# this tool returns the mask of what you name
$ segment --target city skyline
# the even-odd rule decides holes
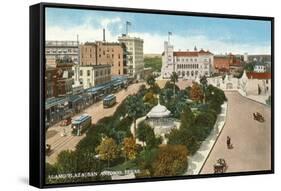
[[[250,54],[271,54],[271,27],[269,21],[265,21],[238,19],[212,18],[206,17],[179,16],[152,14],[99,11],[52,8],[46,8],[46,40],[75,40],[78,34],[80,42],[103,40],[102,28],[106,28],[106,40],[116,42],[118,37],[125,32],[125,24],[127,20],[133,24],[129,27],[129,35],[142,38],[144,41],[144,53],[155,53],[159,54],[163,52],[163,45],[165,40],[167,40],[168,32],[172,32],[171,42],[174,46],[175,50],[193,50],[194,46],[208,50],[216,54],[232,53],[237,54],[242,54],[246,52]]]

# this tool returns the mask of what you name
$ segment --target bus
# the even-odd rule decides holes
[[[106,108],[112,107],[116,102],[116,96],[112,94],[111,94],[107,96],[103,99],[103,107]]]
[[[91,116],[87,115],[88,114],[84,114],[80,116],[72,121],[72,134],[75,135],[79,136],[85,132],[87,128],[89,128],[90,127],[92,123],[92,119]]]

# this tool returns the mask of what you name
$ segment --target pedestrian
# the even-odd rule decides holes
[[[230,148],[231,143],[231,139],[228,135],[227,137],[227,147]]]

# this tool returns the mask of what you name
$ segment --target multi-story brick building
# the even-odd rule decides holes
[[[72,94],[72,90],[73,78],[72,79],[73,73],[72,68],[74,64],[71,62],[66,61],[62,60],[56,60],[56,62],[52,61],[55,59],[47,59],[45,77],[45,85],[46,83],[45,90],[45,95],[47,100],[47,98],[56,97],[61,97]]]
[[[242,59],[243,59],[242,56],[238,55],[234,55],[230,53],[231,54],[223,55],[215,55],[214,58],[214,67],[216,72],[221,73],[227,73],[236,74],[240,73],[243,68]]]
[[[80,46],[80,65],[84,66],[95,65],[111,65],[111,74],[114,76],[127,74],[126,67],[126,58],[125,54],[126,52],[126,48],[123,44],[119,43],[111,43],[103,41],[98,41],[96,42],[86,42],[85,44],[81,45]]]

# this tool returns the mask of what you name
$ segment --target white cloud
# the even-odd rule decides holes
[[[112,18],[105,18],[100,21],[102,22],[100,22],[102,27],[106,28],[110,25],[113,24],[122,22],[120,21],[122,20],[118,17],[114,18],[110,19]]]
[[[210,51],[216,54],[232,53],[237,54],[242,54],[246,52],[250,54],[270,54],[271,50],[270,46],[255,45],[244,43],[231,43],[231,41],[223,41],[223,39],[218,36],[218,40],[209,39],[205,36],[200,35],[190,36],[187,34],[186,36],[172,35],[171,38],[171,42],[174,46],[174,51],[179,49],[184,50],[188,49],[193,50],[195,45],[198,49],[202,48]],[[111,19],[105,18],[100,21],[100,25],[95,26],[88,23],[91,23],[91,19],[88,20],[83,24],[76,27],[65,29],[61,27],[57,26],[46,27],[46,40],[76,40],[76,36],[79,35],[79,41],[81,42],[102,40],[103,37],[102,32],[102,28],[106,28],[106,40],[110,42],[117,42],[120,35],[113,35],[111,31],[107,28],[111,27],[111,29],[115,27],[117,31],[122,31],[123,27],[121,19],[118,17]],[[151,33],[146,32],[146,33],[133,32],[128,35],[142,38],[144,41],[144,53],[162,53],[165,39],[166,41],[168,36]]]

